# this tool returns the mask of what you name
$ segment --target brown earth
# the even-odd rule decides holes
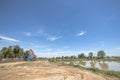
[[[89,71],[83,70],[81,70],[77,68],[66,66],[62,66],[52,63],[48,61],[31,61],[33,62],[29,61],[31,62],[21,62],[5,63],[0,63],[0,80],[119,80],[118,78],[107,76],[100,74],[95,74]]]

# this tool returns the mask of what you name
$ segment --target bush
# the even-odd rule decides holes
[[[69,63],[70,66],[74,66],[74,62],[70,61],[70,65]]]

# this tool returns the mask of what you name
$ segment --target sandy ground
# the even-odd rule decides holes
[[[0,63],[0,80],[119,80],[119,79],[114,77],[106,76],[99,74],[100,75],[96,74],[95,74],[89,71],[84,70],[80,70],[80,69],[67,66],[62,66],[54,64],[48,61],[34,61],[30,62],[21,62],[5,63]]]

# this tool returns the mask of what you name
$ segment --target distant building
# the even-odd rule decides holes
[[[29,55],[27,56],[23,56],[23,57],[26,61],[28,59],[33,60],[37,58],[37,57],[32,49],[31,49],[27,51]]]

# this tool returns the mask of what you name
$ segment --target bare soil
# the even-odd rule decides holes
[[[77,68],[66,66],[62,66],[52,63],[48,61],[28,61],[26,62],[21,62],[5,63],[0,63],[0,80],[120,80],[120,79],[114,77],[102,75],[103,74],[95,74],[89,71],[83,70],[81,70]]]

